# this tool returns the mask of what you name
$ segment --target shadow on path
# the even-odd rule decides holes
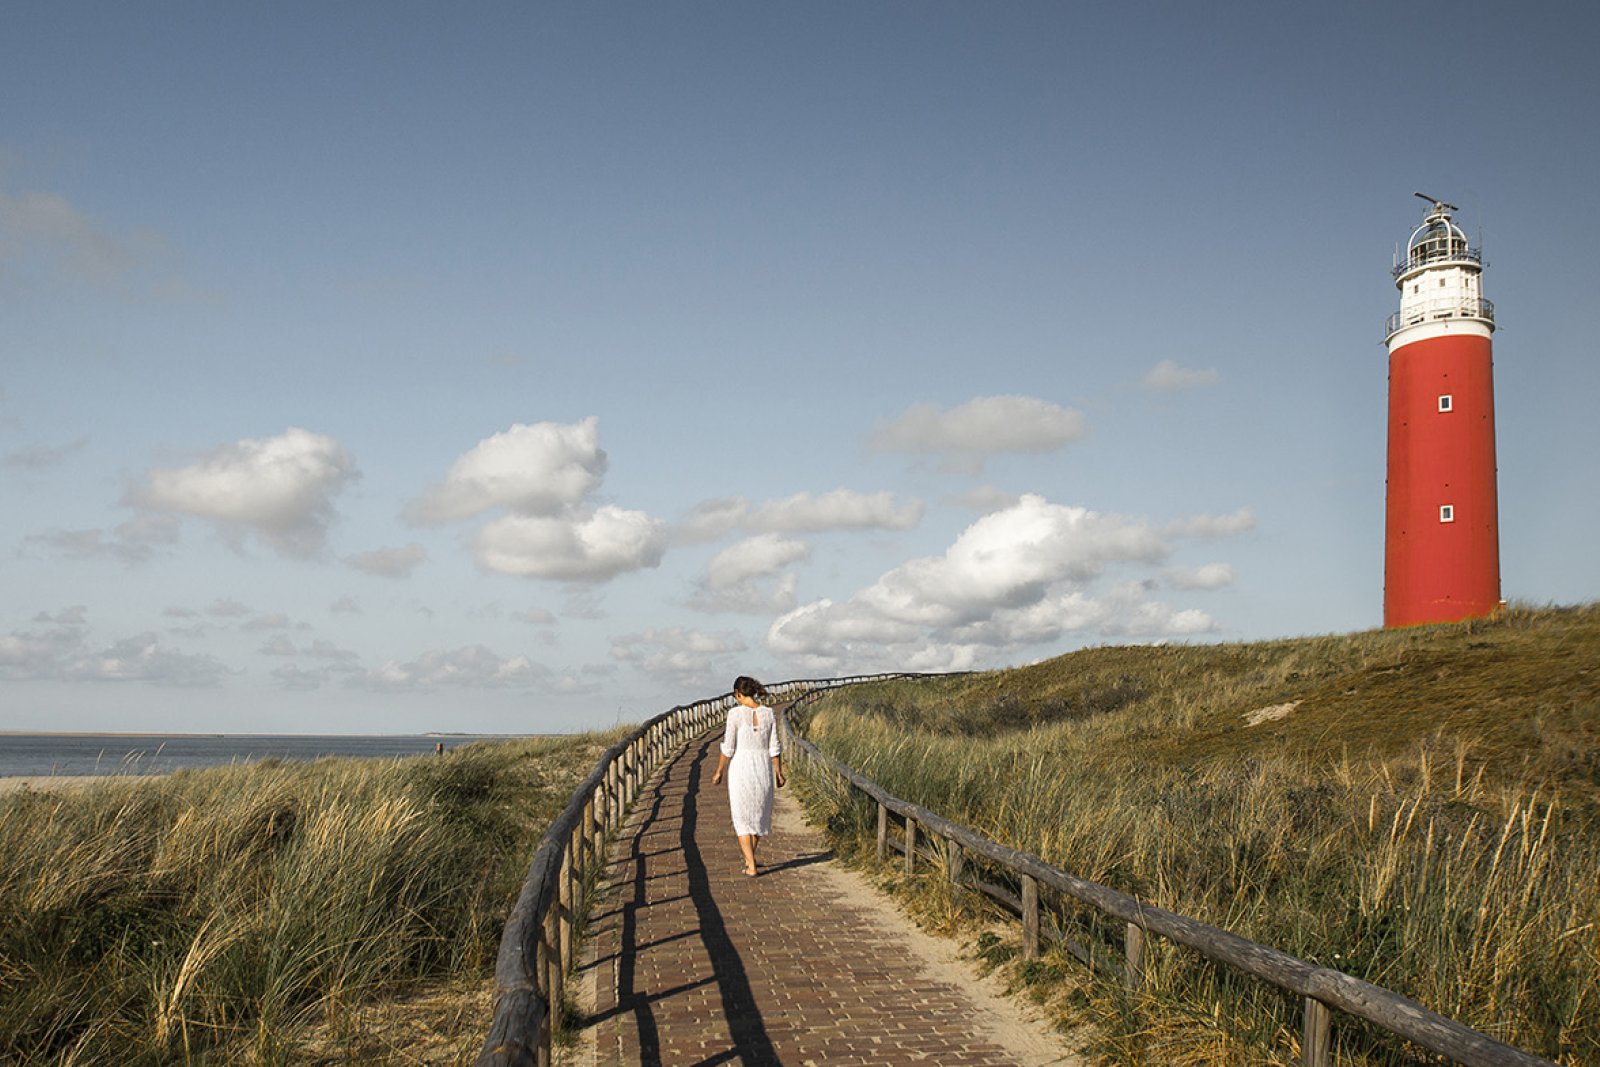
[[[750,1067],[781,1064],[767,1032],[743,963],[712,896],[707,868],[695,838],[698,821],[698,797],[705,762],[715,743],[715,737],[702,741],[690,764],[680,834],[688,876],[689,891],[697,912],[702,940],[710,956],[715,980],[721,994],[723,1012],[736,1053]],[[727,1062],[719,1057],[706,1063]]]

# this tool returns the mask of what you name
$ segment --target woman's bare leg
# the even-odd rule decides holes
[[[740,834],[738,838],[745,861],[745,873],[750,876],[757,873],[755,850],[755,846],[758,839],[756,835],[746,835]]]

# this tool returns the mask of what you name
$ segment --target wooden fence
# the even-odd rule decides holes
[[[731,693],[664,711],[605,752],[541,840],[504,930],[496,962],[496,1003],[490,1030],[477,1060],[478,1067],[546,1067],[550,1062],[552,1033],[558,1023],[565,979],[574,966],[574,951],[586,912],[586,892],[604,859],[606,837],[621,824],[636,797],[658,768],[717,722],[732,702]],[[869,681],[912,676],[900,673],[783,682],[767,688],[775,697],[784,697]]]
[[[795,713],[825,694],[822,690],[801,696],[790,708],[789,753],[827,771],[877,803],[877,860],[884,863],[890,850],[900,852],[906,873],[914,872],[920,854],[930,860],[942,858],[951,883],[997,901],[1020,919],[1022,954],[1027,960],[1039,957],[1042,939],[1052,935],[1068,952],[1098,970],[1112,970],[1132,988],[1142,983],[1148,936],[1156,934],[1303,999],[1303,1067],[1331,1067],[1332,1010],[1345,1012],[1468,1067],[1555,1067],[1551,1063],[1438,1014],[1401,995],[1336,970],[1325,968],[1193,919],[1145,903],[1052,866],[1035,856],[1002,846],[915,803],[897,798],[853,769],[823,754],[796,729]],[[1103,956],[1058,932],[1041,929],[1041,915],[1051,902],[1041,902],[1042,890],[1088,907],[1123,928],[1120,965],[1108,965]],[[986,874],[1010,884],[987,881]]]

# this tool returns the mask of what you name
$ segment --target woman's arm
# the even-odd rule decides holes
[[[779,787],[784,786],[786,779],[783,771],[781,754],[771,757],[775,783]]]
[[[730,760],[736,750],[738,731],[738,723],[736,718],[741,706],[736,704],[729,710],[723,739],[719,752],[720,757],[718,766],[712,777],[712,784],[720,784]]]

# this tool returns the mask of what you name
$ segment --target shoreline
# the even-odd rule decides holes
[[[159,775],[65,775],[12,776],[0,776],[0,796],[19,791],[57,792],[81,787],[97,780],[126,780],[130,778],[153,778]]]

